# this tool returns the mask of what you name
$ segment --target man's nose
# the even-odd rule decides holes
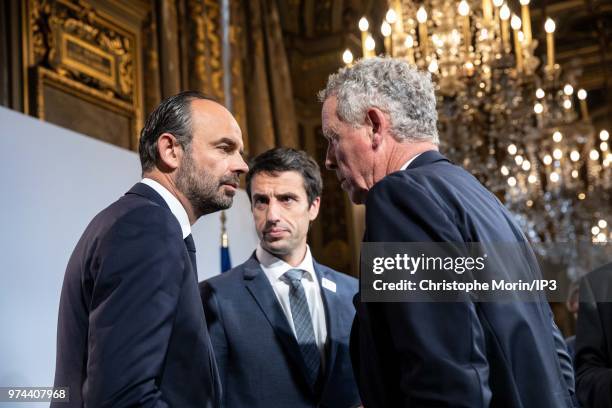
[[[326,169],[331,170],[335,170],[336,168],[335,152],[333,148],[330,143],[328,146],[326,153],[325,164]]]
[[[279,219],[280,210],[279,205],[276,201],[277,200],[271,200],[268,205],[267,208],[266,219],[268,223],[275,223],[280,220]]]
[[[233,165],[232,172],[239,174],[245,174],[249,170],[248,166],[243,157],[239,154],[236,154],[237,158],[234,161]]]

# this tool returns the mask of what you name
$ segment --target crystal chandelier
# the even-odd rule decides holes
[[[515,14],[503,0],[425,0],[420,2],[392,0],[380,28],[386,53],[407,61],[431,73],[437,85],[439,126],[444,152],[454,161],[461,164],[499,197],[517,216],[532,242],[548,243],[584,240],[595,242],[612,241],[611,218],[612,162],[607,131],[596,132],[589,118],[586,90],[577,89],[577,70],[563,71],[555,61],[554,39],[555,23],[550,18],[545,21],[546,55],[544,66],[534,53],[538,43],[532,36],[529,0],[520,0],[520,14]],[[359,21],[363,58],[375,56],[376,43],[370,31],[370,24],[365,17]],[[347,49],[342,56],[346,65],[353,62],[352,52]]]

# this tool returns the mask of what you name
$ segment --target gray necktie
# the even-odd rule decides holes
[[[297,269],[290,269],[283,276],[290,285],[289,297],[291,312],[297,339],[304,361],[308,370],[310,383],[314,386],[318,377],[321,363],[321,359],[315,338],[312,321],[304,289],[302,284],[301,279],[305,271]]]

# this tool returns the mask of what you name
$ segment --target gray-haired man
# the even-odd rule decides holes
[[[438,150],[436,102],[431,77],[400,60],[388,58],[373,58],[361,61],[330,76],[326,89],[321,91],[323,132],[329,143],[326,160],[327,168],[334,171],[353,202],[366,204],[366,242],[527,242],[509,213],[493,195],[464,170],[450,163]],[[351,353],[355,372],[363,403],[367,407],[459,406],[464,407],[565,407],[573,405],[573,374],[570,361],[548,305],[543,302],[481,303],[466,301],[453,303],[357,303],[357,313],[351,336]]]

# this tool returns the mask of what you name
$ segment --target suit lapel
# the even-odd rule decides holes
[[[339,310],[338,297],[336,293],[323,287],[323,278],[333,282],[334,281],[329,275],[329,271],[313,260],[314,268],[318,278],[325,311],[328,345],[326,351],[326,360],[323,386],[328,382],[328,378],[332,371],[335,362],[338,346],[338,341],[335,339],[339,324],[337,311]]]
[[[245,284],[247,289],[253,297],[268,321],[289,357],[299,368],[307,385],[308,372],[296,339],[284,313],[277,299],[273,289],[255,257],[254,253],[249,260],[244,264],[244,274]]]

